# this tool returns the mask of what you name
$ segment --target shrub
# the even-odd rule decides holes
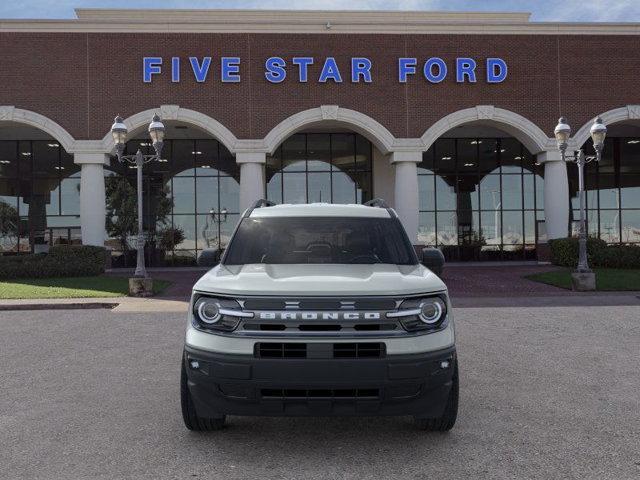
[[[87,246],[58,245],[50,248],[49,253],[0,257],[0,279],[63,277],[92,276],[104,273],[107,255],[106,249],[102,247]]]
[[[640,268],[640,246],[630,245],[611,245],[601,252],[594,260],[594,266],[612,268]]]
[[[169,227],[162,230],[158,233],[158,246],[161,250],[168,251],[173,250],[176,246],[181,244],[185,239],[184,231],[181,228]]]
[[[549,242],[551,249],[551,262],[556,265],[569,267],[573,267],[577,265],[578,259],[579,246],[577,238],[573,238],[556,239]],[[587,249],[588,261],[593,264],[594,258],[600,256],[602,251],[607,248],[606,242],[597,238],[587,237]]]
[[[640,247],[627,245],[607,245],[605,241],[590,236],[587,240],[587,251],[589,266],[594,267],[623,268],[640,268]],[[566,238],[562,239],[556,239],[549,242],[551,249],[551,262],[555,265],[570,267],[575,267],[578,262],[578,258],[579,246],[577,238]]]

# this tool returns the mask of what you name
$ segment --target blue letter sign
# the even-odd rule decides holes
[[[358,83],[361,76],[365,83],[372,83],[371,70],[372,62],[367,58],[351,58],[351,81],[354,83]]]
[[[239,68],[240,62],[240,57],[222,57],[221,62],[221,81],[235,83],[240,82]]]
[[[314,63],[313,57],[295,57],[291,60],[294,65],[298,65],[299,69],[299,82],[306,83],[308,79],[308,66]]]
[[[488,57],[481,60],[470,57],[462,57],[446,60],[440,57],[397,57],[397,83],[404,83],[419,80],[414,78],[421,68],[422,74],[427,83],[437,84],[447,81],[460,83],[477,83],[477,66],[479,61],[486,62],[486,72],[479,74],[488,85],[502,83],[507,79],[508,67],[504,59],[496,57]],[[335,57],[330,55],[322,59],[317,59],[311,56],[296,56],[292,57],[272,56],[264,61],[264,75],[267,82],[274,83],[283,83],[287,78],[287,67],[292,64],[298,75],[293,74],[289,82],[307,83],[311,80],[320,83],[343,83],[343,77]],[[143,57],[143,83],[152,83],[155,76],[170,76],[171,83],[181,83],[181,57],[170,57],[170,69],[163,73],[163,57]],[[372,59],[365,57],[351,57],[344,60],[343,68],[350,68],[349,72],[345,73],[352,83],[373,83]],[[214,80],[224,83],[241,83],[241,57],[230,57],[220,56],[220,77]],[[212,62],[212,56],[196,57],[187,57],[196,82],[203,83],[208,80],[208,75]],[[383,72],[384,75],[392,75],[394,72]]]
[[[342,79],[339,70],[338,66],[334,57],[327,57],[319,77],[319,82],[324,83],[330,79],[337,83],[342,83]]]
[[[498,58],[487,58],[487,83],[500,83],[504,81],[507,77],[508,69],[506,62],[502,59]]]
[[[265,63],[266,70],[265,76],[268,81],[272,83],[279,83],[283,81],[286,77],[286,69],[285,71],[286,62],[282,58],[278,57],[269,57]]]
[[[445,78],[447,74],[447,68],[446,63],[442,59],[437,57],[433,57],[428,60],[425,64],[423,69],[425,77],[429,82],[434,83],[438,83],[442,82]],[[434,67],[438,67],[438,73],[435,75],[433,71]]]
[[[152,75],[161,73],[162,57],[143,57],[143,81],[146,83],[150,83],[152,79]]]
[[[211,62],[211,57],[204,57],[201,65],[198,62],[198,57],[191,57],[189,58],[196,81],[200,83],[205,82]]]
[[[399,83],[407,83],[407,75],[411,74],[415,74],[416,70],[416,66],[417,60],[416,58],[399,58]]]

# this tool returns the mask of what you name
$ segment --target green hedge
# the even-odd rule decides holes
[[[640,246],[633,245],[615,246],[612,245],[607,247],[596,260],[595,266],[613,268],[640,268]]]
[[[594,267],[621,268],[640,268],[640,246],[628,245],[609,245],[604,241],[590,236],[587,240],[587,251],[589,266]],[[551,249],[551,262],[556,265],[568,267],[576,267],[578,260],[578,255],[579,247],[577,238],[567,238],[563,239],[556,239],[549,242]]]
[[[61,245],[51,247],[48,254],[38,254],[7,256],[0,257],[0,279],[31,278],[61,277],[94,276],[105,272],[107,253],[106,248],[93,246],[77,246]]]

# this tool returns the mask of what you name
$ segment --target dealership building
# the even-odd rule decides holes
[[[153,115],[159,114],[167,130],[161,159],[143,166],[144,220],[149,237],[148,258],[152,265],[189,265],[205,249],[224,247],[243,210],[262,197],[281,203],[360,203],[379,197],[395,208],[414,244],[441,247],[449,260],[535,259],[546,240],[574,234],[579,216],[577,167],[562,160],[552,133],[559,117],[565,115],[573,131],[568,149],[594,153],[588,130],[598,115],[609,128],[601,162],[585,168],[588,232],[610,243],[640,243],[640,24],[531,22],[527,13],[360,12],[346,11],[110,10],[78,9],[74,20],[0,20],[0,255],[43,251],[49,246],[66,243],[104,245],[111,249],[115,266],[132,264],[126,251],[134,244],[131,218],[135,218],[135,167],[118,161],[110,129],[115,115],[120,115],[128,129],[127,153],[153,151],[147,129]]]

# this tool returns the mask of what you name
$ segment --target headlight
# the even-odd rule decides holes
[[[236,329],[242,317],[253,317],[253,313],[249,312],[243,312],[238,302],[232,299],[224,299],[199,295],[195,299],[192,314],[193,314],[194,326],[203,329],[223,331],[232,331]]]
[[[447,317],[447,308],[446,297],[442,295],[404,300],[397,311],[388,313],[386,317],[393,318],[397,318],[406,331],[435,330],[441,329],[445,324]]]
[[[441,320],[446,308],[443,301],[437,297],[426,299],[419,304],[420,312],[419,317],[421,321],[428,325],[432,325],[436,324]]]
[[[214,299],[204,297],[196,302],[195,309],[198,315],[199,320],[208,325],[213,324],[217,322],[221,319],[220,311],[220,305],[218,301]]]

